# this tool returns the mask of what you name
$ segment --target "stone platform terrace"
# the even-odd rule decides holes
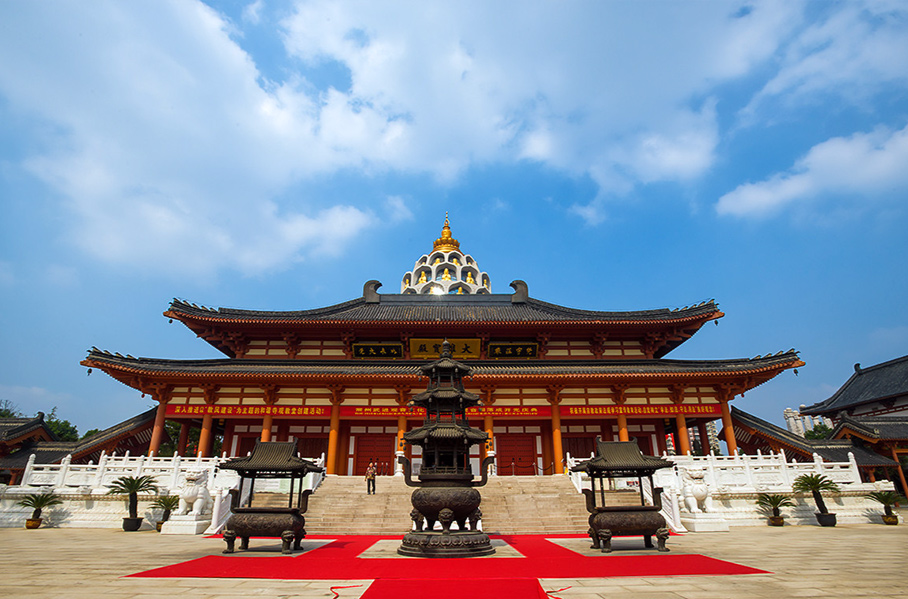
[[[903,569],[908,560],[908,526],[853,524],[827,529],[814,526],[736,528],[730,533],[701,533],[670,537],[669,546],[675,553],[697,553],[765,570],[772,573],[740,576],[631,577],[596,579],[547,579],[540,581],[546,591],[572,587],[555,595],[564,599],[695,599],[815,597],[905,597],[908,593],[908,580]],[[122,576],[207,555],[219,554],[224,545],[220,540],[197,537],[162,536],[152,530],[133,533],[103,529],[0,529],[3,551],[0,587],[5,598],[136,599],[165,598],[169,599],[270,597],[331,598],[330,587],[363,585],[357,588],[338,589],[341,598],[359,598],[366,590],[370,581],[293,581],[244,579],[141,579]],[[641,554],[637,551],[616,551],[613,555]],[[589,545],[582,540],[577,550]],[[263,557],[277,554],[257,553]]]

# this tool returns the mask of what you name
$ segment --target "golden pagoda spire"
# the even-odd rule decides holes
[[[453,238],[451,232],[449,222],[448,213],[446,212],[444,224],[442,231],[441,237],[435,240],[433,246],[433,250],[438,251],[450,252],[451,251],[460,251],[460,245],[459,241]]]

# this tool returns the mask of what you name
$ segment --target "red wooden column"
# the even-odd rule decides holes
[[[690,455],[690,444],[685,415],[680,411],[683,404],[683,387],[675,386],[671,389],[672,395],[672,400],[678,408],[678,412],[675,417],[678,441],[678,453],[681,455]]]
[[[340,405],[343,401],[342,392],[344,387],[340,385],[329,385],[328,387],[332,394],[331,402],[332,408],[331,410],[328,449],[328,453],[326,459],[326,470],[327,474],[337,474],[337,466],[338,446],[340,423]]]
[[[212,432],[213,416],[210,414],[204,414],[200,435],[198,450],[199,454],[203,457],[210,457],[212,441]]]
[[[490,413],[484,413],[482,417],[482,428],[489,437],[489,439],[482,447],[480,455],[481,459],[486,459],[490,451],[494,451],[495,447],[495,420]],[[483,409],[492,407],[495,402],[495,397],[491,394],[495,393],[495,387],[479,387],[482,392],[482,405]]]
[[[190,423],[187,420],[181,423],[179,438],[177,449],[177,454],[180,456],[185,456],[188,443],[189,435],[191,427]]]
[[[549,392],[548,402],[551,404],[551,416],[552,436],[553,458],[555,466],[553,473],[559,474],[563,473],[563,466],[562,462],[564,458],[561,429],[560,408],[560,393],[563,387],[557,386],[551,386],[547,388]]]
[[[269,413],[266,413],[263,418],[261,434],[260,440],[263,442],[270,442],[272,437],[273,415]],[[264,401],[267,407],[271,407],[276,403],[277,387],[273,385],[267,385],[262,387],[264,394]]]
[[[703,456],[709,455],[710,449],[707,428],[706,422],[701,420],[698,424],[698,434],[700,438],[701,446],[701,452]]]
[[[723,427],[723,431],[727,446],[729,455],[735,455],[738,449],[734,433],[734,429],[730,413],[728,402],[734,397],[734,393],[727,387],[719,387],[717,391],[721,409]]]
[[[407,430],[407,418],[405,414],[401,414],[398,416],[397,427],[398,427],[397,436],[396,451],[402,451],[405,445],[403,441],[404,434]],[[397,401],[400,408],[405,409],[409,400],[411,386],[395,386],[395,389],[398,393],[398,397]]]
[[[213,418],[212,414],[205,414],[203,418],[198,448],[199,454],[203,457],[210,457],[212,452],[213,440],[212,427],[213,429]],[[203,387],[204,397],[206,405],[214,405],[217,400],[217,391],[220,386],[210,385]]]
[[[230,420],[224,420],[224,435],[222,445],[222,453],[226,452],[227,457],[232,457],[232,448],[235,432],[234,430],[235,426]]]
[[[151,456],[157,455],[163,440],[167,402],[169,401],[172,389],[171,385],[160,385],[152,393],[153,398],[158,402],[152,434],[149,446],[148,455]]]
[[[627,423],[627,418],[625,414],[619,412],[617,418],[619,441],[625,441],[623,442],[630,441]],[[614,401],[617,406],[623,406],[626,401],[626,396],[625,394],[628,387],[627,385],[613,385],[612,388],[614,395]]]

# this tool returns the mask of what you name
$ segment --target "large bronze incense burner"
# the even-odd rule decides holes
[[[417,481],[413,481],[410,461],[404,457],[399,458],[403,464],[406,484],[417,488],[411,496],[414,530],[405,535],[397,553],[408,556],[457,558],[488,555],[495,552],[488,536],[479,529],[481,495],[475,488],[486,484],[491,457],[486,458],[481,465],[481,480],[474,481],[470,460],[470,447],[487,442],[488,434],[470,426],[466,418],[466,409],[481,404],[479,397],[464,390],[462,378],[470,374],[471,368],[452,359],[450,344],[445,340],[440,359],[422,367],[423,374],[429,377],[427,390],[413,397],[410,406],[424,408],[426,412],[423,425],[404,434],[404,441],[421,449],[422,461]],[[442,530],[435,530],[437,522]]]
[[[229,460],[220,468],[237,471],[241,476],[239,489],[231,491],[231,514],[225,527],[223,536],[228,548],[223,553],[233,553],[235,549],[235,539],[240,537],[240,550],[247,550],[250,537],[280,537],[282,541],[282,553],[288,554],[293,550],[299,550],[306,533],[304,515],[308,506],[308,497],[313,492],[309,489],[303,490],[303,477],[312,472],[322,472],[323,469],[306,460],[296,456],[296,445],[292,442],[258,442],[250,455]],[[252,507],[254,486],[256,478],[290,478],[289,507]],[[249,479],[249,497],[247,505],[240,505],[244,484]]]
[[[645,548],[652,548],[652,536],[657,536],[657,551],[668,552],[665,543],[669,535],[665,520],[661,513],[661,488],[653,487],[652,474],[659,469],[672,466],[671,462],[655,457],[643,455],[635,442],[607,442],[597,439],[597,452],[594,457],[575,466],[571,471],[587,473],[591,481],[591,489],[583,489],[587,509],[590,514],[588,533],[592,540],[591,548],[600,549],[604,553],[611,552],[611,541],[613,536],[643,536]],[[640,489],[640,506],[606,506],[605,480],[616,478],[636,478]],[[652,491],[652,505],[646,505],[644,493],[644,480]]]

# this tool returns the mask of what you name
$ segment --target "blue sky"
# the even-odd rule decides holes
[[[510,293],[510,280],[525,279],[533,297],[578,308],[616,310],[684,307],[714,297],[726,314],[717,327],[710,325],[668,357],[706,359],[750,357],[796,348],[808,365],[734,400],[739,407],[780,424],[782,409],[825,399],[851,375],[853,363],[874,364],[908,353],[906,273],[908,176],[908,8],[903,2],[265,2],[36,2],[13,0],[0,3],[0,327],[0,395],[29,413],[54,407],[82,430],[109,426],[150,406],[149,400],[98,372],[89,377],[79,363],[90,346],[142,357],[218,358],[213,349],[161,315],[174,296],[205,305],[259,309],[309,309],[358,297],[366,280],[379,279],[385,293],[397,293],[401,277],[437,236],[447,210],[455,236],[491,276],[493,292]]]

